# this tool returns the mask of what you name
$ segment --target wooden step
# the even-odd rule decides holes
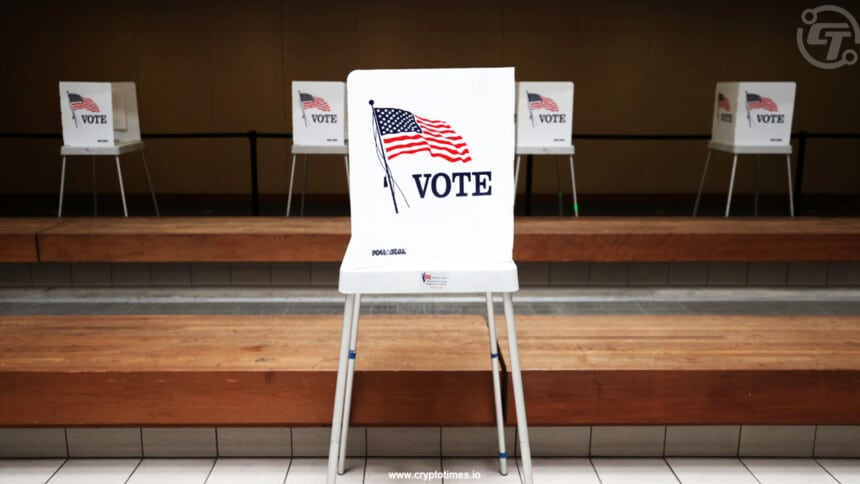
[[[3,390],[0,426],[329,425],[331,417],[341,320],[338,316],[0,316],[0,386]],[[860,316],[656,316],[596,315],[592,316],[519,316],[518,332],[529,423],[534,425],[743,424],[860,424]],[[493,426],[494,414],[486,324],[481,316],[411,316],[363,316],[360,327],[353,411],[354,425]],[[507,424],[515,423],[510,381],[504,377]],[[504,363],[511,369],[502,315],[497,320]]]
[[[3,390],[0,426],[207,425],[330,425],[332,412],[342,318],[334,316],[171,316],[106,316],[32,317],[0,316],[0,386]],[[369,316],[361,318],[352,419],[355,425],[493,425],[494,417],[487,327],[481,316]]]
[[[60,223],[57,218],[0,218],[0,262],[21,263],[31,263],[39,261],[39,256],[37,240],[37,234]]]
[[[640,217],[618,218],[528,218],[516,218],[513,257],[518,262],[567,261],[609,262],[628,261],[860,261],[860,222],[856,219],[834,218],[668,218]],[[135,218],[88,218],[70,219],[38,233],[39,261],[48,262],[340,262],[350,238],[349,218],[344,217],[193,217]]]
[[[627,424],[860,424],[860,316],[592,315],[587,316],[524,316],[518,319],[518,337],[529,423],[539,425]],[[500,327],[500,343],[505,360],[509,361],[507,333]],[[515,422],[515,413],[508,411],[509,424]],[[514,404],[508,391],[510,409]]]

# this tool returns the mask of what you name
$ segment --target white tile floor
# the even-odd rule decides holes
[[[539,458],[534,460],[535,484],[710,484],[792,484],[860,484],[860,459],[709,458]],[[261,458],[175,459],[146,458],[142,459],[20,459],[0,460],[0,484],[211,484],[215,483],[298,484],[324,482],[327,460],[320,458]],[[519,483],[517,465],[512,460],[508,477],[497,474],[497,460],[490,458],[353,458],[348,460],[347,473],[337,479],[340,484],[366,484],[414,481],[391,473],[424,473],[417,482],[454,482],[463,481],[508,484]]]

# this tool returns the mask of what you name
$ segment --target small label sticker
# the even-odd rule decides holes
[[[420,286],[425,290],[442,290],[447,289],[448,283],[448,273],[440,272],[422,272],[420,278]]]

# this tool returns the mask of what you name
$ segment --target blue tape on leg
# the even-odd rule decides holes
[[[500,458],[506,459],[508,456],[509,455],[505,452],[500,452],[499,455]]]
[[[499,354],[500,353],[491,353],[491,358],[498,358]]]
[[[350,350],[349,353],[349,359],[353,359],[353,361],[356,357],[356,351],[352,350]]]

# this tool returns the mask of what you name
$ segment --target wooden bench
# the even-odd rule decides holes
[[[515,219],[514,261],[521,262],[566,261],[611,262],[616,261],[860,261],[860,220],[847,218],[590,218],[529,218]],[[213,217],[137,218],[90,218],[68,219],[37,232],[39,261],[47,262],[336,262],[341,260],[350,237],[349,218],[279,217]]]
[[[223,425],[330,425],[342,318],[335,316],[183,316],[90,316],[34,317],[0,316],[0,387],[3,393],[0,408],[0,426]],[[487,327],[480,316],[448,316],[437,318],[418,316],[368,316],[362,318],[356,372],[353,413],[354,425],[491,425],[495,424]]]
[[[860,424],[860,316],[606,315],[583,316],[525,316],[518,319],[518,338],[529,423],[537,425],[649,424]],[[500,346],[507,359],[507,337],[501,327]],[[515,415],[508,411],[508,423],[514,425]]]
[[[0,386],[3,390],[0,426],[325,425],[330,424],[341,319],[335,316],[98,316],[46,317],[0,316]],[[538,425],[665,424],[860,424],[860,317],[810,316],[774,317],[744,316],[521,316],[517,321],[529,424]],[[361,319],[352,421],[356,425],[493,426],[494,418],[486,326],[481,316],[366,316]],[[504,361],[509,361],[503,323],[497,322]],[[506,411],[508,423],[513,424],[514,412]],[[508,408],[513,409],[507,382]]]
[[[58,220],[53,218],[0,218],[0,262],[19,263],[33,263],[39,261],[39,256],[37,235],[41,232],[58,224]]]

